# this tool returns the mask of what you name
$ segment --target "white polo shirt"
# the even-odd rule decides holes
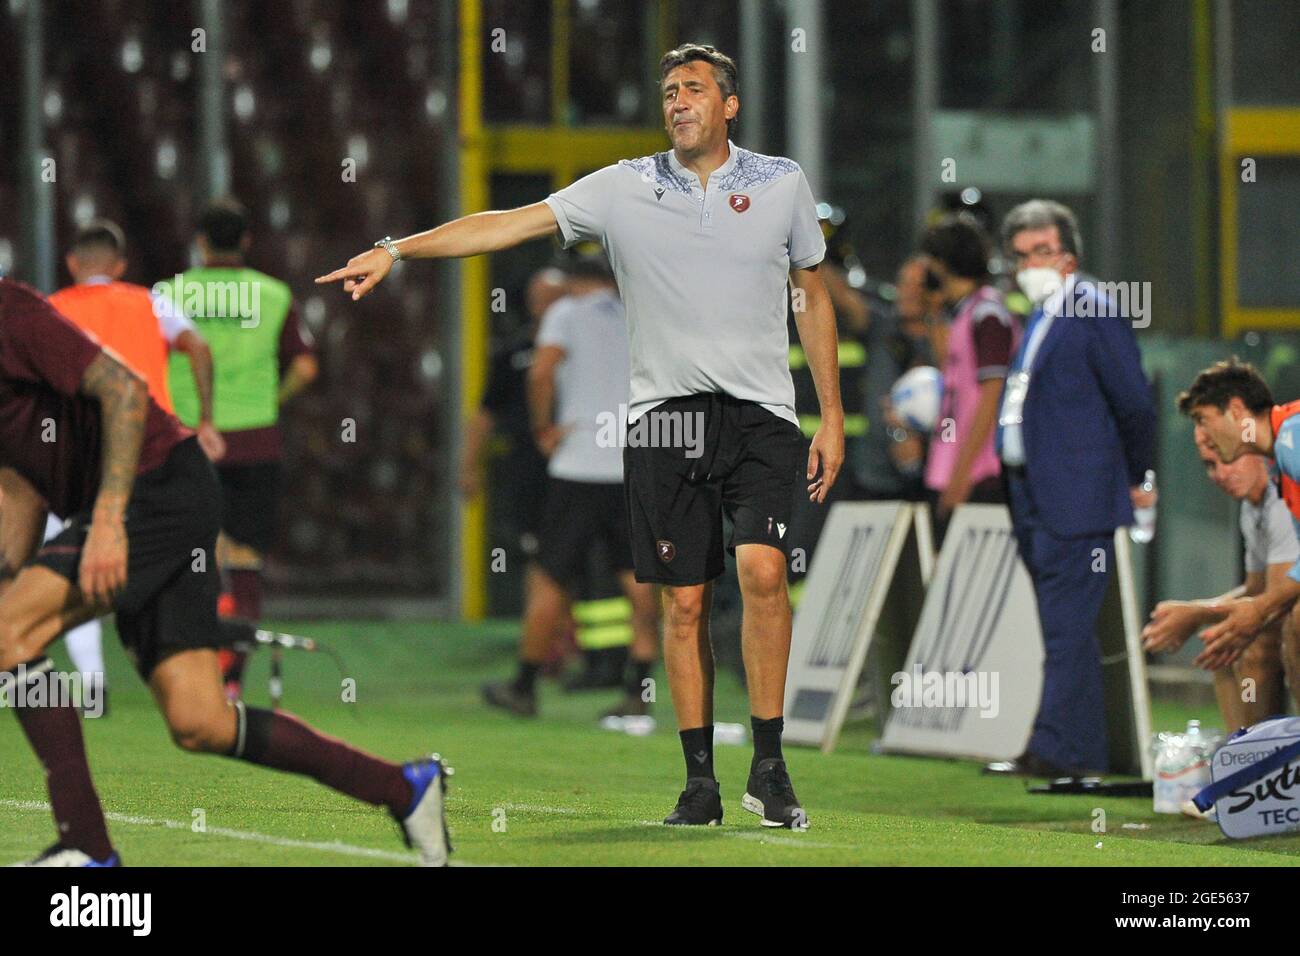
[[[1300,557],[1300,543],[1297,539],[1297,531],[1285,502],[1281,499],[1273,482],[1269,481],[1258,507],[1247,500],[1241,501],[1240,516],[1240,529],[1243,537],[1245,565],[1246,572],[1263,572],[1269,565],[1285,563],[1292,566]]]
[[[819,264],[826,251],[812,192],[799,166],[790,159],[761,155],[728,143],[729,159],[703,183],[679,162],[672,150],[604,167],[548,197],[566,247],[583,240],[601,242],[612,265],[627,315],[631,370],[629,416],[631,422],[664,400],[697,393],[718,392],[759,404],[797,425],[788,359],[787,286],[789,271]]]

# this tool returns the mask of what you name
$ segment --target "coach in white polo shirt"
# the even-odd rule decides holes
[[[1261,455],[1246,454],[1229,463],[1222,462],[1200,427],[1195,430],[1197,449],[1208,478],[1226,494],[1240,503],[1240,530],[1243,537],[1245,584],[1219,597],[1200,600],[1165,600],[1156,606],[1143,632],[1145,650],[1175,652],[1196,632],[1226,618],[1225,603],[1240,595],[1254,596],[1281,586],[1300,557],[1300,542],[1290,512],[1279,495],[1270,474],[1268,460]],[[1297,685],[1297,637],[1287,616],[1262,630],[1236,661],[1214,670],[1215,690],[1227,729],[1249,726],[1286,711],[1283,681],[1285,676],[1294,699],[1300,697]]]
[[[665,823],[703,825],[722,822],[721,792],[713,774],[713,660],[708,630],[712,582],[723,570],[723,547],[734,550],[744,605],[742,640],[755,753],[742,805],[771,826],[805,829],[809,822],[794,793],[781,752],[782,713],[792,619],[786,587],[786,549],[795,482],[804,476],[811,501],[823,501],[843,462],[843,433],[833,309],[816,269],[825,252],[811,191],[797,163],[740,149],[727,138],[739,111],[736,64],[711,46],[687,44],[666,54],[660,64],[660,93],[671,150],[605,167],[533,206],[471,215],[396,242],[386,239],[317,282],[343,281],[344,289],[359,299],[385,277],[396,258],[462,257],[500,250],[559,231],[566,245],[586,238],[601,242],[611,261],[627,313],[631,366],[629,424],[625,479],[636,578],[664,584],[664,654],[687,767],[687,785]],[[792,305],[821,406],[821,426],[805,453],[795,414],[786,329],[787,305]],[[676,436],[667,448],[638,438]],[[723,513],[733,525],[724,541]]]

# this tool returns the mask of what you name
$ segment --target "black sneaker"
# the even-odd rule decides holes
[[[535,717],[537,713],[536,695],[522,692],[512,680],[482,685],[482,696],[488,705],[522,717]]]
[[[714,826],[722,824],[723,812],[719,783],[713,778],[694,777],[687,780],[686,788],[680,795],[675,809],[664,821],[665,825]]]
[[[769,758],[760,761],[750,774],[746,792],[742,799],[742,808],[761,817],[762,826],[788,828],[794,830],[806,830],[809,826],[809,821],[794,792],[784,761],[776,758]]]

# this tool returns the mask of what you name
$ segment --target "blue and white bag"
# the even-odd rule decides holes
[[[1204,812],[1214,805],[1218,822],[1225,836],[1236,839],[1300,831],[1300,717],[1283,717],[1266,720],[1236,733],[1218,749],[1211,762],[1212,783],[1194,797],[1195,806]]]

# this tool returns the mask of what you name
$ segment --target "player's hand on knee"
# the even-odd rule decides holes
[[[119,517],[96,517],[92,521],[82,553],[78,583],[80,589],[87,600],[94,605],[110,605],[115,594],[125,586],[127,574],[128,544],[123,520]]]

